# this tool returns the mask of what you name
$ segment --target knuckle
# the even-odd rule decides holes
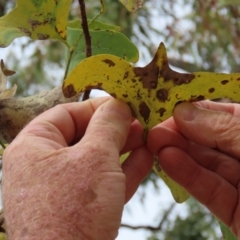
[[[237,148],[238,150],[238,146],[240,141],[240,122],[238,118],[233,116],[230,114],[225,114],[221,116],[223,117],[219,117],[213,127],[216,138],[216,144],[218,148],[231,153],[234,153]]]

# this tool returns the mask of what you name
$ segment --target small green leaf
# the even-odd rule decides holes
[[[89,29],[90,30],[108,30],[121,31],[121,27],[104,23],[100,21],[94,20],[95,21],[91,22],[93,20],[89,19],[88,22],[89,24],[90,22]],[[74,20],[69,22],[68,21],[68,26],[69,28],[73,28],[82,29],[82,28],[81,24],[79,20]]]
[[[174,199],[177,203],[182,203],[186,201],[190,196],[188,192],[182,187],[177,183],[170,178],[160,167],[158,163],[156,167],[156,162],[153,168],[154,172],[163,180],[170,190],[172,195]]]
[[[228,227],[223,223],[220,221],[219,220],[220,227],[223,235],[223,239],[226,240],[238,240],[238,238],[230,231],[229,227]]]
[[[130,154],[130,152],[128,152],[120,156],[120,162],[121,164],[124,163],[124,162],[128,157]]]
[[[90,32],[92,43],[92,55],[105,54],[111,54],[122,58],[130,62],[137,62],[139,57],[139,53],[137,47],[123,34],[119,32],[111,30],[104,30],[96,31],[90,30]],[[85,43],[84,38],[80,38],[80,39],[74,51],[70,64],[68,72],[69,72],[81,61],[86,58],[85,53]],[[82,30],[74,28],[67,28],[67,41],[70,46],[74,46],[74,45],[79,38],[79,35],[82,34]]]
[[[128,11],[132,12],[136,12],[138,9],[142,7],[144,0],[120,0],[121,3],[126,7]]]
[[[49,1],[43,0],[18,0],[15,8],[10,12],[6,15],[0,18],[0,47],[7,47],[14,39],[19,37],[26,36],[36,40],[44,40],[49,38],[53,39],[57,39],[65,43],[66,43],[66,33],[67,21],[71,3],[71,0],[59,0],[55,1],[53,0]]]

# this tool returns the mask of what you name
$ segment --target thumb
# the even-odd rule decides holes
[[[215,111],[197,107],[194,105],[188,102],[179,104],[175,109],[173,116],[176,124],[184,136],[190,140],[198,144],[209,147],[213,148],[217,148],[229,154],[234,157],[240,157],[240,150],[239,146],[240,138],[240,118],[235,116],[230,113],[218,111]]]
[[[80,142],[80,144],[84,144],[84,143],[92,145],[95,149],[95,147],[100,150],[116,151],[118,155],[119,154],[126,142],[130,129],[132,117],[131,116],[131,112],[128,106],[124,103],[120,101],[115,99],[111,99],[100,106],[96,111],[92,117],[87,128],[86,132],[84,136]]]

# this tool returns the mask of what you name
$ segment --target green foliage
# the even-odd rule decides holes
[[[116,56],[120,57],[130,62],[137,62],[139,57],[138,49],[136,47],[126,36],[119,32],[119,27],[106,24],[98,21],[95,25],[94,22],[90,25],[90,32],[92,44],[91,43],[92,49],[92,55],[105,54],[112,54]],[[74,47],[74,51],[71,57],[70,62],[70,66],[68,72],[69,72],[81,61],[86,58],[85,53],[85,42],[83,38],[83,33],[82,29],[79,29],[79,24],[76,22],[72,22],[68,25],[67,34],[67,41],[70,46]],[[110,29],[105,29],[109,26]]]
[[[113,96],[127,103],[130,107],[135,118],[137,118],[144,127],[146,133],[153,127],[171,116],[175,106],[180,102],[185,101],[199,101],[205,99],[213,99],[227,97],[235,101],[240,101],[238,91],[240,83],[240,74],[222,74],[197,72],[190,74],[184,74],[178,73],[170,69],[164,44],[160,44],[157,52],[152,61],[146,66],[142,68],[138,67],[134,67],[122,59],[111,55],[104,54],[91,57],[84,60],[76,67],[73,70],[65,80],[63,87],[63,92],[66,97],[71,97],[82,91],[92,89],[101,89],[106,91]],[[155,166],[154,170],[164,179],[177,202],[184,202],[189,196],[185,190],[169,178],[163,171],[159,170]],[[90,66],[95,66],[93,70],[89,72]]]
[[[120,1],[130,12],[134,12],[140,8],[141,8],[143,4],[143,0],[120,0]]]
[[[148,238],[148,240],[184,240],[215,240],[219,239],[218,233],[214,230],[218,227],[218,223],[213,215],[203,206],[193,199],[191,197],[187,202],[187,206],[189,214],[184,217],[177,215],[173,221],[164,223],[169,226],[165,231],[157,232]]]
[[[226,240],[238,240],[238,239],[230,230],[225,224],[220,221],[219,222],[223,236],[223,239]]]
[[[0,29],[1,33],[0,38],[0,47],[6,47],[16,38],[23,36],[27,36],[33,39],[43,40],[51,38],[52,39],[57,39],[61,41],[65,42],[66,36],[66,29],[70,6],[71,0],[48,1],[42,0],[34,0],[28,1],[22,0],[18,0],[16,7],[12,11],[6,15],[0,18]]]

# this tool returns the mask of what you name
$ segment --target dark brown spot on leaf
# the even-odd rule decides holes
[[[151,81],[150,84],[153,89],[156,89],[157,85],[157,81]]]
[[[204,100],[206,98],[202,95],[198,95],[200,96],[195,97],[197,96],[191,96],[190,102],[191,100],[191,102],[200,101]]]
[[[114,98],[116,98],[117,97],[115,93],[108,93]]]
[[[137,99],[140,100],[142,99],[141,94],[139,89],[137,92]]]
[[[157,112],[159,113],[160,117],[162,117],[166,111],[166,109],[164,108],[160,108]]]
[[[208,93],[212,93],[216,90],[214,88],[210,88],[208,91],[210,92]]]
[[[129,74],[129,71],[125,72],[124,75],[123,80],[127,78],[128,78]]]
[[[237,78],[237,81],[240,81],[240,78]]]
[[[38,34],[38,39],[41,40],[45,40],[49,38],[49,35],[45,34],[38,33],[37,36]]]
[[[30,37],[31,36],[31,32],[26,28],[20,27],[18,27],[18,29],[28,36]]]
[[[228,80],[224,80],[220,82],[222,83],[220,84],[224,85],[228,83],[230,81]]]
[[[139,110],[140,114],[143,118],[146,124],[147,123],[148,123],[149,118],[150,114],[150,112],[151,112],[149,108],[145,102],[141,102],[139,105]]]
[[[168,99],[168,90],[167,90],[163,88],[161,89],[160,89],[156,92],[156,96],[159,101],[164,102]]]
[[[133,109],[132,104],[131,102],[127,102],[127,103],[131,110],[132,116],[135,118],[137,118],[137,115]]]
[[[71,84],[65,87],[64,84],[62,90],[65,97],[68,98],[75,96],[77,93],[75,90],[73,85]]]
[[[134,70],[135,75],[139,78],[139,81],[141,81],[143,86],[143,88],[147,88],[149,90],[156,88],[158,82],[159,68],[156,64],[155,61],[156,59],[154,58],[148,65],[142,68],[140,67],[135,67]]]
[[[194,79],[195,75],[193,74],[184,73],[180,73],[176,72],[170,68],[168,64],[168,60],[167,59],[163,59],[162,68],[160,71],[160,77],[161,77],[165,80],[163,81],[168,81],[172,80],[176,86],[177,85],[186,84],[190,82]]]
[[[107,64],[108,64],[109,67],[111,67],[115,66],[115,64],[112,60],[108,59],[106,59],[104,60],[101,61],[106,63]]]
[[[102,90],[102,83],[98,83],[97,85],[89,85],[85,87],[85,90],[97,89]]]
[[[129,97],[128,96],[128,94],[123,94],[122,96],[125,98]]]

